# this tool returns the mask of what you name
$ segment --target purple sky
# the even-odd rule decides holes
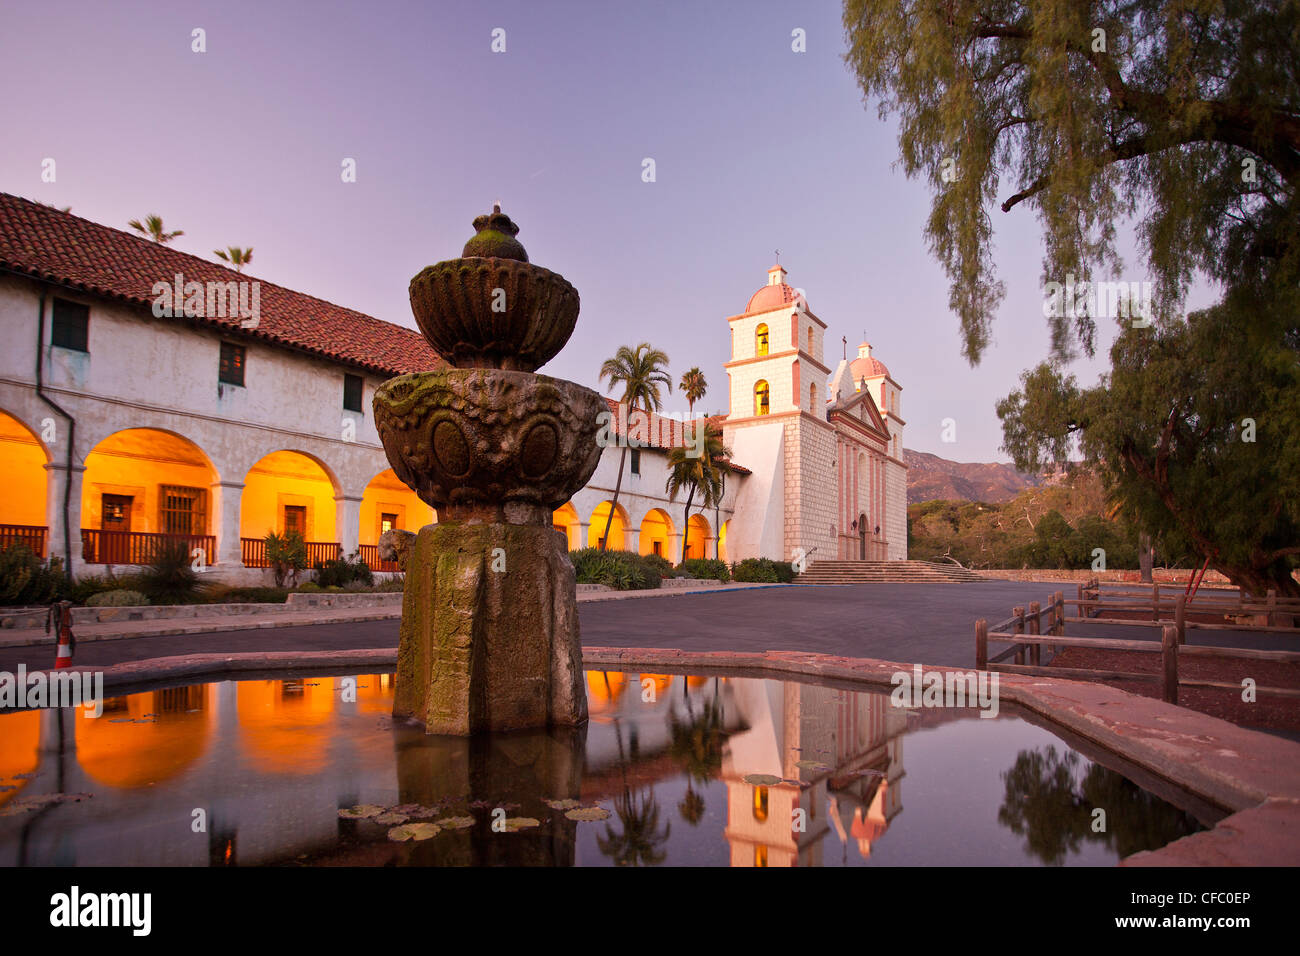
[[[890,168],[898,155],[895,122],[880,122],[844,64],[840,5],[834,2],[540,3],[113,3],[10,0],[0,41],[1,190],[51,203],[112,227],[154,212],[184,234],[173,246],[204,257],[231,244],[255,248],[248,274],[412,327],[406,285],[420,267],[459,255],[474,218],[498,199],[517,224],[532,261],[565,275],[582,294],[582,310],[574,337],[544,371],[596,387],[599,364],[620,346],[647,340],[670,355],[673,378],[697,364],[711,383],[704,410],[726,411],[727,323],[765,279],[775,250],[816,313],[829,324],[826,362],[834,369],[844,335],[852,356],[864,333],[902,388],[906,446],[963,461],[1005,460],[993,405],[1048,348],[1040,285],[1041,232],[1030,208],[995,213],[997,267],[1008,293],[995,325],[994,346],[975,370],[962,359],[956,318],[947,309],[947,279],[927,251],[921,231],[929,208],[928,186]],[[1142,279],[1141,264],[1126,243],[1124,278]],[[357,183],[340,182],[344,157],[357,161]],[[41,161],[57,161],[57,183],[41,183]],[[207,53],[191,52],[191,30],[206,30]],[[807,53],[791,52],[791,30],[806,30]],[[939,438],[945,417],[957,421],[956,444]],[[495,27],[506,30],[506,53],[490,52]],[[1082,382],[1094,381],[1101,362],[1075,367]],[[657,182],[640,179],[645,157],[656,160]],[[1113,331],[1105,320],[1099,341],[1103,358]],[[665,410],[684,411],[687,403],[674,391]],[[1209,302],[1204,288],[1188,304]]]

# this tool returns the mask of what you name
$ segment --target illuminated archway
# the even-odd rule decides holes
[[[612,502],[606,500],[596,507],[591,518],[588,533],[588,547],[600,547],[600,538],[605,534],[606,523],[609,517]],[[621,504],[615,511],[609,530],[609,541],[606,550],[625,550],[625,530],[628,524],[628,518]]]
[[[755,416],[761,416],[768,415],[770,411],[770,389],[767,380],[761,380],[756,383],[754,391],[755,401]]]
[[[698,513],[691,515],[688,524],[688,532],[684,545],[686,549],[684,559],[703,558],[707,556],[707,539],[711,533],[711,527],[702,514]]]
[[[330,474],[316,459],[297,451],[281,450],[266,455],[248,470],[241,500],[241,538],[261,540],[270,532],[281,534],[296,530],[309,542],[336,542],[336,483]]]
[[[149,428],[133,428],[117,432],[100,441],[86,458],[80,510],[84,557],[88,563],[136,564],[150,561],[163,536],[183,537],[208,549],[208,562],[213,560],[211,536],[215,530],[209,489],[219,476],[204,452],[193,441],[170,432]]]
[[[730,524],[730,519],[722,523],[719,533],[717,545],[717,551],[719,559],[725,562],[730,560],[727,551],[727,537]]]
[[[198,761],[206,751],[214,713],[209,705],[213,686],[200,684],[154,692],[148,692],[106,700],[101,717],[89,717],[81,707],[76,710],[76,754],[78,763],[84,772],[99,783],[121,789],[143,789],[179,776]]]
[[[37,770],[40,762],[40,710],[30,710],[0,715],[0,777],[10,789],[0,789],[0,807],[21,793],[30,780],[18,775],[31,773]]]
[[[376,546],[383,531],[393,529],[417,532],[426,525],[436,521],[434,509],[423,501],[395,475],[391,467],[373,477],[364,490],[360,510],[359,545],[364,549]],[[362,558],[368,557],[363,551]]]
[[[764,356],[769,354],[769,329],[766,323],[760,323],[756,329],[756,356]]]
[[[0,410],[0,466],[5,478],[5,494],[0,496],[0,546],[15,543],[25,544],[34,552],[43,556],[47,553],[46,538],[48,476],[46,466],[50,459],[43,445],[31,431],[17,419]]]
[[[308,680],[280,680],[240,681],[237,690],[237,706],[241,746],[246,756],[260,771],[296,775],[308,775],[320,772],[327,762],[332,738],[330,726],[338,697],[334,678],[315,677]],[[358,683],[370,683],[364,679],[358,678]]]
[[[668,514],[661,509],[656,508],[648,512],[641,524],[639,534],[639,553],[643,555],[656,554],[673,561],[671,536],[674,529]]]
[[[553,512],[553,526],[556,530],[564,533],[566,537],[568,550],[575,550],[581,546],[579,520],[577,512],[571,502],[565,504]]]

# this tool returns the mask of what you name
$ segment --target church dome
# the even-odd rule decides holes
[[[769,281],[749,298],[744,314],[753,314],[771,311],[794,303],[796,298],[796,290],[783,280],[787,271],[778,264],[769,269]]]
[[[772,284],[762,287],[752,295],[745,309],[745,314],[751,314],[770,311],[784,306],[793,303],[795,294],[794,288],[783,282],[778,284]]]
[[[854,382],[859,382],[863,379],[890,375],[888,368],[883,362],[871,356],[871,347],[869,343],[865,342],[859,346],[858,353],[859,357],[850,363],[850,371]]]

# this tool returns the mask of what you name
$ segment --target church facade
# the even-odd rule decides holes
[[[726,367],[731,408],[723,426],[727,445],[752,473],[738,493],[732,545],[737,553],[817,560],[905,560],[907,556],[906,509],[906,469],[902,453],[901,388],[864,341],[853,361],[844,356],[833,371],[825,358],[826,323],[811,310],[806,299],[786,282],[786,270],[777,264],[769,270],[767,283],[752,295],[743,312],[728,319],[732,346]]]

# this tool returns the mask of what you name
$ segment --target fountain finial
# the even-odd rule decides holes
[[[501,212],[500,203],[496,202],[493,207],[493,213],[477,216],[472,222],[477,234],[465,244],[462,254],[462,258],[489,258],[510,259],[525,262],[530,261],[523,245],[515,238],[520,228],[505,214]]]

